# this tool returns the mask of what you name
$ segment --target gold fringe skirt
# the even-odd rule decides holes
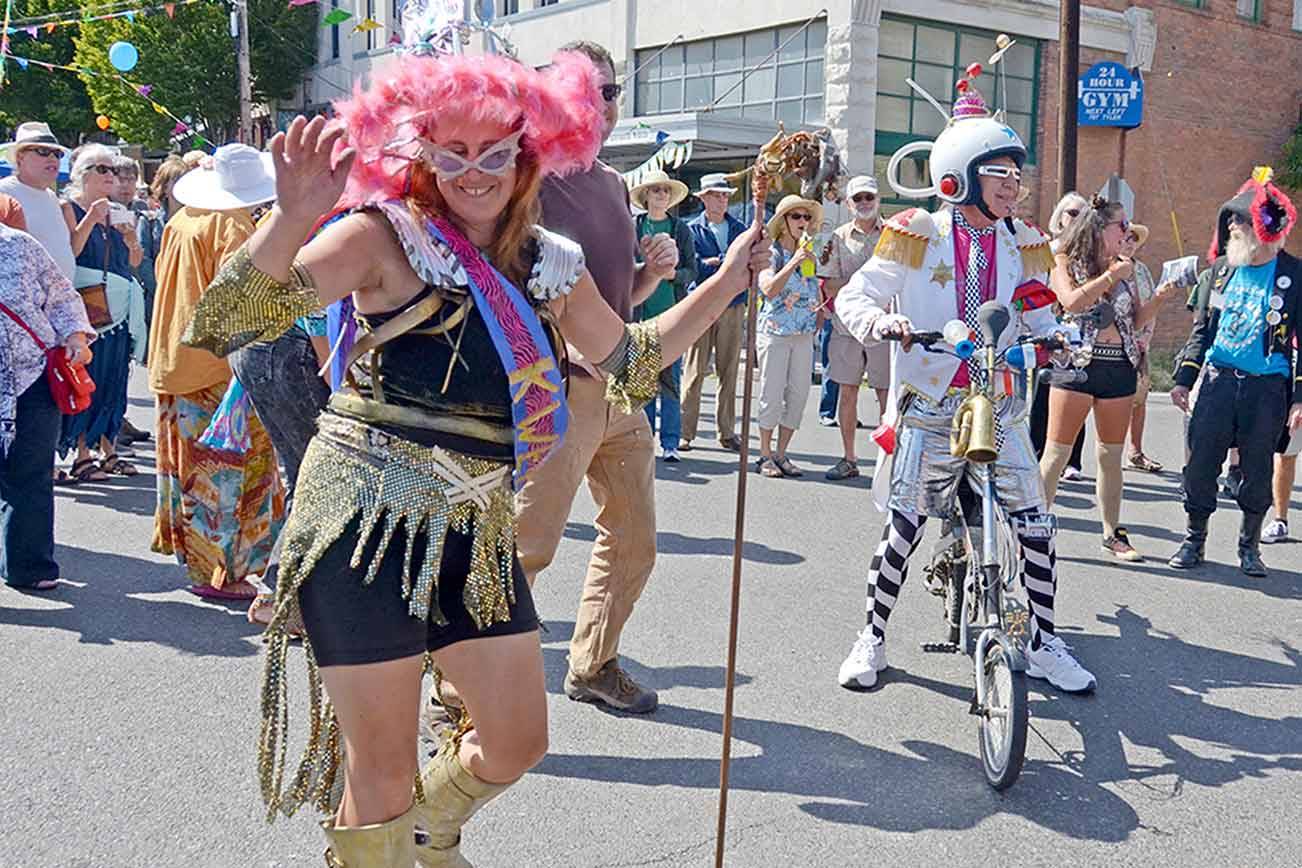
[[[262,693],[262,724],[259,745],[259,776],[269,821],[278,813],[292,815],[303,803],[312,802],[323,811],[335,810],[342,790],[340,734],[333,710],[325,695],[309,639],[304,639],[309,685],[308,740],[293,779],[285,786],[289,702],[286,669],[290,639],[286,627],[298,617],[298,591],[328,548],[343,537],[355,518],[360,524],[350,566],[360,571],[364,553],[377,530],[381,536],[363,581],[369,584],[401,524],[405,546],[401,591],[414,618],[446,624],[437,602],[437,579],[446,533],[451,530],[473,537],[471,562],[463,596],[464,606],[480,629],[508,620],[514,599],[512,567],[515,533],[510,465],[417,444],[363,423],[326,413],[305,455],[285,536],[274,614],[265,634],[268,644]],[[421,562],[413,563],[414,542],[423,533],[429,541]]]

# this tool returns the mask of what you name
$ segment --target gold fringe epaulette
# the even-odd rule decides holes
[[[1051,272],[1054,266],[1054,255],[1047,239],[1042,243],[1036,244],[1019,248],[1021,253],[1023,274],[1027,276]]]
[[[935,234],[935,226],[930,214],[922,209],[909,209],[893,216],[885,225],[874,251],[874,256],[902,264],[912,269],[922,268],[928,245]]]
[[[1014,223],[1015,240],[1021,254],[1023,275],[1026,279],[1039,274],[1046,274],[1052,271],[1055,263],[1049,237],[1037,227],[1018,218]]]

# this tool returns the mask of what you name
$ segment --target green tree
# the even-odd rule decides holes
[[[125,139],[154,147],[166,146],[177,121],[155,109],[152,103],[160,104],[216,144],[234,138],[238,117],[238,104],[235,44],[229,32],[230,7],[223,3],[205,2],[175,7],[172,17],[157,11],[148,15],[84,23],[75,41],[77,63],[98,75],[82,74],[96,112],[111,117],[114,131]],[[313,61],[318,12],[315,6],[291,7],[277,0],[250,0],[251,66],[255,101],[287,99]],[[108,60],[108,48],[116,41],[132,42],[140,54],[136,68],[119,76]],[[150,86],[149,98],[143,98],[136,88]]]
[[[1278,180],[1281,185],[1294,190],[1302,190],[1302,122],[1295,129],[1291,137],[1285,144],[1281,164],[1278,168]]]
[[[11,59],[6,61],[6,80],[0,94],[0,123],[10,131],[20,123],[34,120],[47,122],[61,141],[70,146],[78,144],[83,133],[93,131],[95,114],[84,84],[75,73],[64,70],[50,70],[30,63],[26,70]],[[73,62],[76,27],[58,27],[50,34],[40,27],[34,40],[23,28],[10,37],[10,52],[17,56],[66,66]],[[78,0],[14,0],[12,20],[20,21],[59,12],[75,17],[79,5]]]

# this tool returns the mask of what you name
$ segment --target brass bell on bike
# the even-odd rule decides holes
[[[953,421],[950,441],[951,455],[979,464],[993,463],[997,456],[994,404],[988,396],[975,391],[964,399]]]

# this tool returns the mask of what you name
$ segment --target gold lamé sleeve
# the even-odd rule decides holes
[[[610,355],[596,366],[607,375],[606,401],[626,413],[632,413],[646,405],[658,395],[660,372],[663,366],[662,346],[657,321],[653,320],[627,325],[624,335]]]
[[[291,269],[291,281],[287,284],[278,282],[254,266],[246,247],[241,247],[221,268],[200,299],[193,317],[182,338],[182,343],[223,357],[250,343],[273,340],[289,329],[297,319],[320,309],[321,303],[307,270],[296,262]]]

